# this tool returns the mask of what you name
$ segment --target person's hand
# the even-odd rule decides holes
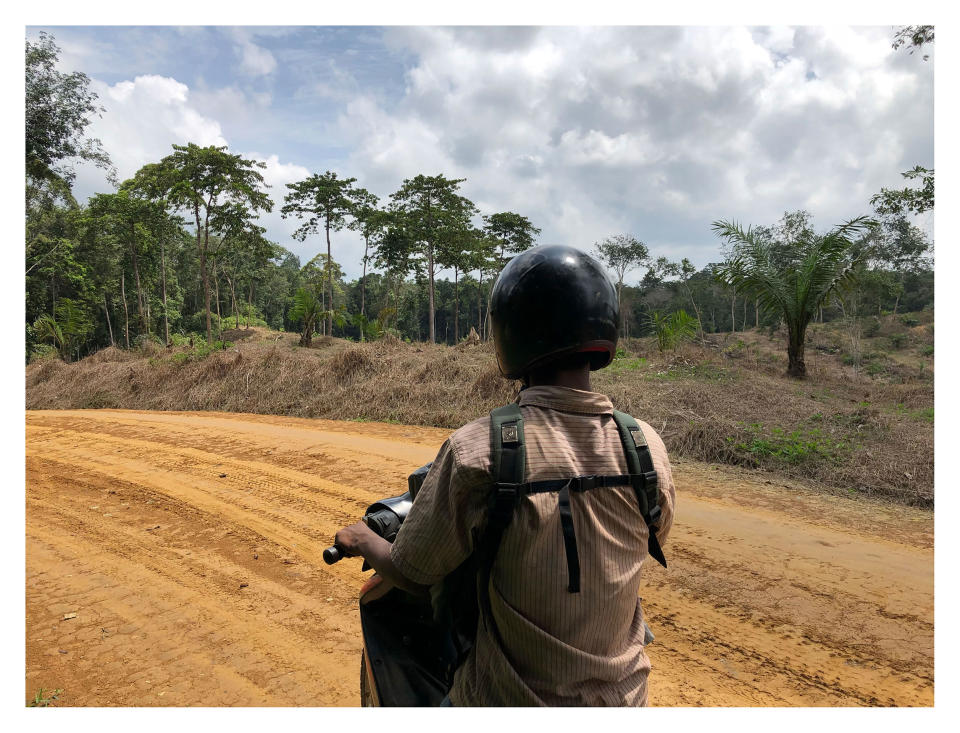
[[[336,533],[334,543],[342,551],[344,555],[352,557],[364,554],[364,550],[370,537],[376,535],[367,525],[362,522],[358,522],[342,529]]]

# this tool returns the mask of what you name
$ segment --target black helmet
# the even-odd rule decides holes
[[[500,371],[505,377],[515,379],[532,370],[577,352],[590,352],[591,370],[608,366],[614,357],[618,335],[619,304],[615,288],[600,264],[592,257],[575,247],[560,245],[547,245],[533,248],[515,257],[504,267],[493,289],[490,309],[492,328]]]

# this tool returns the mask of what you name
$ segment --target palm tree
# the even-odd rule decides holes
[[[299,345],[308,347],[311,345],[313,333],[317,322],[326,315],[321,303],[316,296],[315,292],[310,288],[300,287],[294,295],[294,305],[290,310],[288,316],[293,323],[300,321],[304,322]]]
[[[761,307],[781,314],[788,330],[788,375],[798,378],[805,378],[804,348],[806,329],[821,305],[825,304],[831,296],[847,290],[854,282],[856,265],[866,255],[853,239],[877,225],[872,219],[861,216],[836,227],[829,233],[819,236],[806,229],[790,248],[789,256],[784,256],[784,247],[750,227],[745,231],[735,222],[717,221],[712,224],[713,231],[733,246],[728,259],[716,268],[715,275],[718,281],[734,288],[736,292],[757,299]]]

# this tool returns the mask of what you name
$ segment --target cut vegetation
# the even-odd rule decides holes
[[[912,505],[933,506],[933,313],[878,318],[876,330],[860,339],[858,361],[852,359],[849,335],[836,324],[813,324],[808,333],[807,381],[785,377],[784,334],[753,331],[709,335],[661,354],[654,338],[625,340],[611,367],[594,374],[595,389],[609,394],[617,407],[649,421],[663,436],[672,456],[749,467],[815,483],[833,492],[879,496]],[[297,335],[258,329],[228,331],[219,349],[209,350],[201,340],[167,348],[151,343],[138,350],[105,349],[69,365],[51,355],[26,367],[27,409],[114,408],[146,410],[208,410],[387,422],[455,428],[515,398],[520,384],[500,377],[491,344],[449,346],[405,343],[391,338],[363,344],[327,337],[317,338],[311,348],[299,348]]]

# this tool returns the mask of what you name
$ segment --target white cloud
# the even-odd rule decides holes
[[[247,73],[256,76],[268,75],[276,69],[277,63],[273,55],[269,50],[259,46],[248,39],[239,39],[237,51],[241,59],[241,68]]]
[[[264,172],[277,208],[263,220],[270,237],[307,258],[326,247],[317,237],[299,245],[288,237],[298,223],[278,216],[286,184],[329,167],[385,199],[405,179],[421,173],[468,179],[462,190],[487,213],[513,209],[542,227],[541,242],[567,242],[585,247],[614,232],[629,232],[646,241],[654,253],[706,264],[719,251],[708,224],[719,217],[757,224],[772,224],[784,211],[808,206],[822,229],[869,210],[868,198],[883,186],[903,186],[899,173],[918,164],[933,165],[933,62],[890,49],[890,28],[783,27],[443,28],[391,27],[382,42],[407,67],[403,86],[381,96],[375,71],[383,59],[342,54],[333,61],[316,58],[318,73],[292,97],[283,95],[293,59],[314,53],[308,42],[278,52],[282,65],[243,28],[227,31],[226,55],[237,53],[237,69],[217,88],[190,88],[171,77],[146,75],[112,85],[93,82],[107,111],[92,127],[125,176],[170,152],[170,143],[226,144],[227,136],[269,166]],[[352,231],[334,234],[333,251],[351,277],[358,274],[362,242]],[[101,172],[83,169],[77,183],[104,191]],[[273,77],[240,79],[240,73]],[[73,54],[95,53],[77,45]]]
[[[91,89],[98,94],[100,104],[106,109],[101,117],[95,118],[90,125],[89,135],[100,138],[109,154],[121,180],[131,177],[141,166],[149,162],[155,162],[172,151],[171,144],[226,145],[220,123],[204,115],[191,105],[188,86],[168,77],[146,75],[112,85],[95,80],[91,80]],[[89,166],[80,166],[78,170],[77,188],[81,196],[108,189],[102,171]]]
[[[931,160],[912,160],[906,151],[932,151],[932,65],[907,64],[890,49],[889,29],[855,28],[546,28],[512,36],[501,29],[396,28],[388,31],[388,44],[416,54],[402,101],[389,105],[365,95],[342,107],[337,136],[351,150],[348,171],[382,195],[394,190],[403,178],[420,172],[467,178],[463,193],[495,210],[514,210],[529,216],[543,231],[541,241],[565,241],[583,246],[614,231],[630,230],[670,257],[692,256],[700,265],[716,255],[709,221],[734,217],[756,224],[772,223],[786,210],[808,206],[822,229],[869,210],[868,198],[882,186],[897,185],[900,171]]]

